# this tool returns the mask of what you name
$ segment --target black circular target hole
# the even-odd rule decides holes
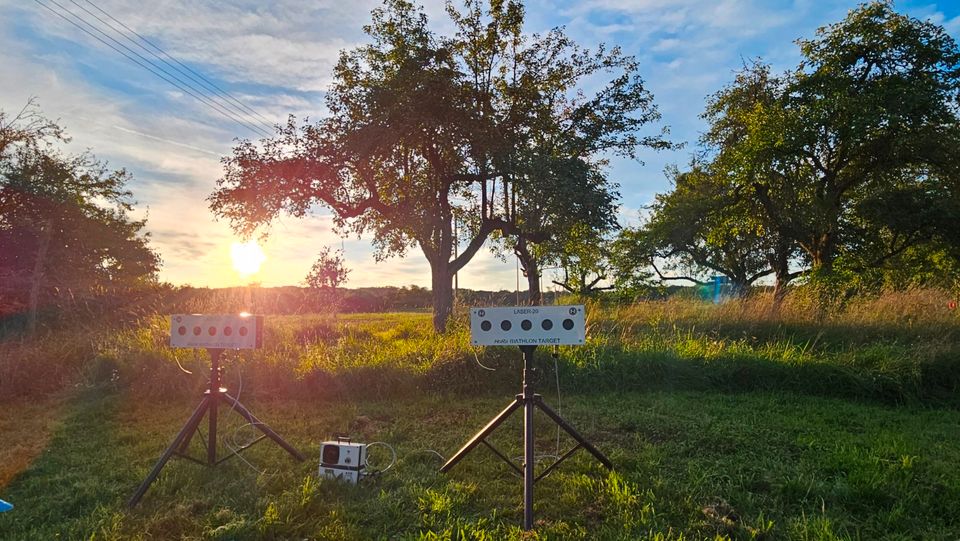
[[[481,322],[480,326],[483,331],[490,331],[492,327],[491,321],[485,320]]]
[[[181,335],[181,336],[186,334],[187,330],[185,326],[181,325],[178,329],[178,334]]]
[[[202,330],[200,326],[194,326],[193,329],[193,333],[195,336],[199,336],[201,334]]]
[[[574,323],[572,319],[566,318],[562,323],[563,328],[568,331],[573,329],[574,325]]]
[[[248,330],[247,327],[244,326],[239,329],[239,335],[241,336],[245,336],[248,334]]]
[[[232,334],[232,327],[228,326],[226,326],[223,331],[223,334],[226,336],[231,336]]]
[[[503,320],[500,326],[503,331],[509,331],[512,327],[512,323],[508,320]]]
[[[532,322],[526,319],[521,322],[521,328],[525,331],[529,331],[532,327]]]
[[[543,330],[548,331],[552,329],[553,325],[552,321],[553,320],[545,319],[541,321],[541,326]]]

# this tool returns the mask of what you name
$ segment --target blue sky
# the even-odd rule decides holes
[[[318,251],[325,245],[345,246],[351,286],[429,284],[429,270],[418,250],[404,258],[375,263],[368,239],[339,239],[331,230],[330,218],[321,214],[305,220],[280,219],[263,248],[268,258],[260,273],[251,278],[238,275],[230,268],[229,249],[235,238],[225,223],[215,221],[204,203],[221,171],[220,156],[229,152],[234,138],[255,136],[33,2],[24,0],[0,0],[0,110],[16,111],[33,95],[49,118],[58,118],[73,138],[71,150],[91,149],[96,155],[132,172],[139,215],[147,215],[153,246],[163,255],[162,279],[178,284],[225,286],[256,280],[268,286],[300,283]],[[642,207],[670,186],[662,173],[666,165],[685,163],[704,125],[699,118],[706,97],[726,84],[746,59],[761,58],[780,70],[795,66],[800,59],[794,39],[812,36],[817,27],[842,19],[855,1],[671,0],[593,0],[582,2],[527,2],[527,31],[536,32],[562,25],[577,42],[591,48],[604,41],[636,56],[673,141],[688,143],[684,150],[656,153],[643,151],[641,163],[613,161],[609,175],[621,185],[623,223],[637,223]],[[323,94],[338,52],[363,42],[362,29],[377,1],[338,2],[155,0],[149,3],[94,0],[95,4],[158,45],[273,122],[291,115],[316,117],[323,116]],[[482,253],[459,275],[461,287],[493,289],[516,287],[515,265]],[[944,25],[953,36],[960,36],[960,2],[899,2],[897,10]],[[86,0],[39,0],[56,11],[69,10],[95,23],[78,5],[100,15]],[[424,5],[437,32],[450,29],[441,2],[432,0]]]

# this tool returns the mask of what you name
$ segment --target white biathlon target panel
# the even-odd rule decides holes
[[[519,346],[524,345],[582,345],[585,340],[585,313],[583,305],[567,305],[563,306],[534,306],[477,308],[471,309],[471,340],[473,345]]]
[[[239,349],[252,349],[262,347],[263,316],[249,315],[221,314],[216,315],[196,314],[176,314],[171,316],[170,346],[176,348]]]

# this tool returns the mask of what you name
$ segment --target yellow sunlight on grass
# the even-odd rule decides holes
[[[234,242],[231,247],[231,257],[234,269],[241,275],[251,275],[256,273],[260,270],[261,264],[267,259],[258,243],[254,240],[250,240],[242,243],[238,242]]]

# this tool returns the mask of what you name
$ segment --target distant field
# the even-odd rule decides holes
[[[203,359],[165,347],[166,322],[161,316],[123,330],[83,330],[95,339],[83,344],[78,329],[57,331],[32,342],[0,341],[0,386],[15,390],[1,400],[0,496],[18,507],[0,518],[0,539],[262,539],[520,539],[520,482],[490,453],[480,448],[447,476],[436,473],[441,460],[427,449],[448,456],[518,391],[519,362],[513,349],[470,349],[463,319],[444,338],[433,335],[427,313],[270,317],[263,350],[242,354],[227,362],[226,385],[309,457],[298,464],[267,442],[216,469],[174,460],[134,512],[122,505],[192,410],[205,380]],[[539,390],[615,461],[616,471],[609,474],[581,453],[537,485],[538,537],[558,539],[960,539],[960,399],[960,316],[947,309],[943,292],[917,291],[854,301],[841,315],[821,317],[797,298],[774,316],[759,299],[714,306],[683,300],[590,308],[590,341],[584,348],[561,348],[555,361],[541,349],[537,382]],[[355,489],[315,479],[319,442],[337,432],[394,445],[400,458],[395,468]],[[556,429],[539,418],[538,449],[545,467],[557,450]],[[512,455],[520,455],[519,417],[499,431],[496,444]],[[224,444],[238,445],[251,435],[235,415],[221,432]]]

